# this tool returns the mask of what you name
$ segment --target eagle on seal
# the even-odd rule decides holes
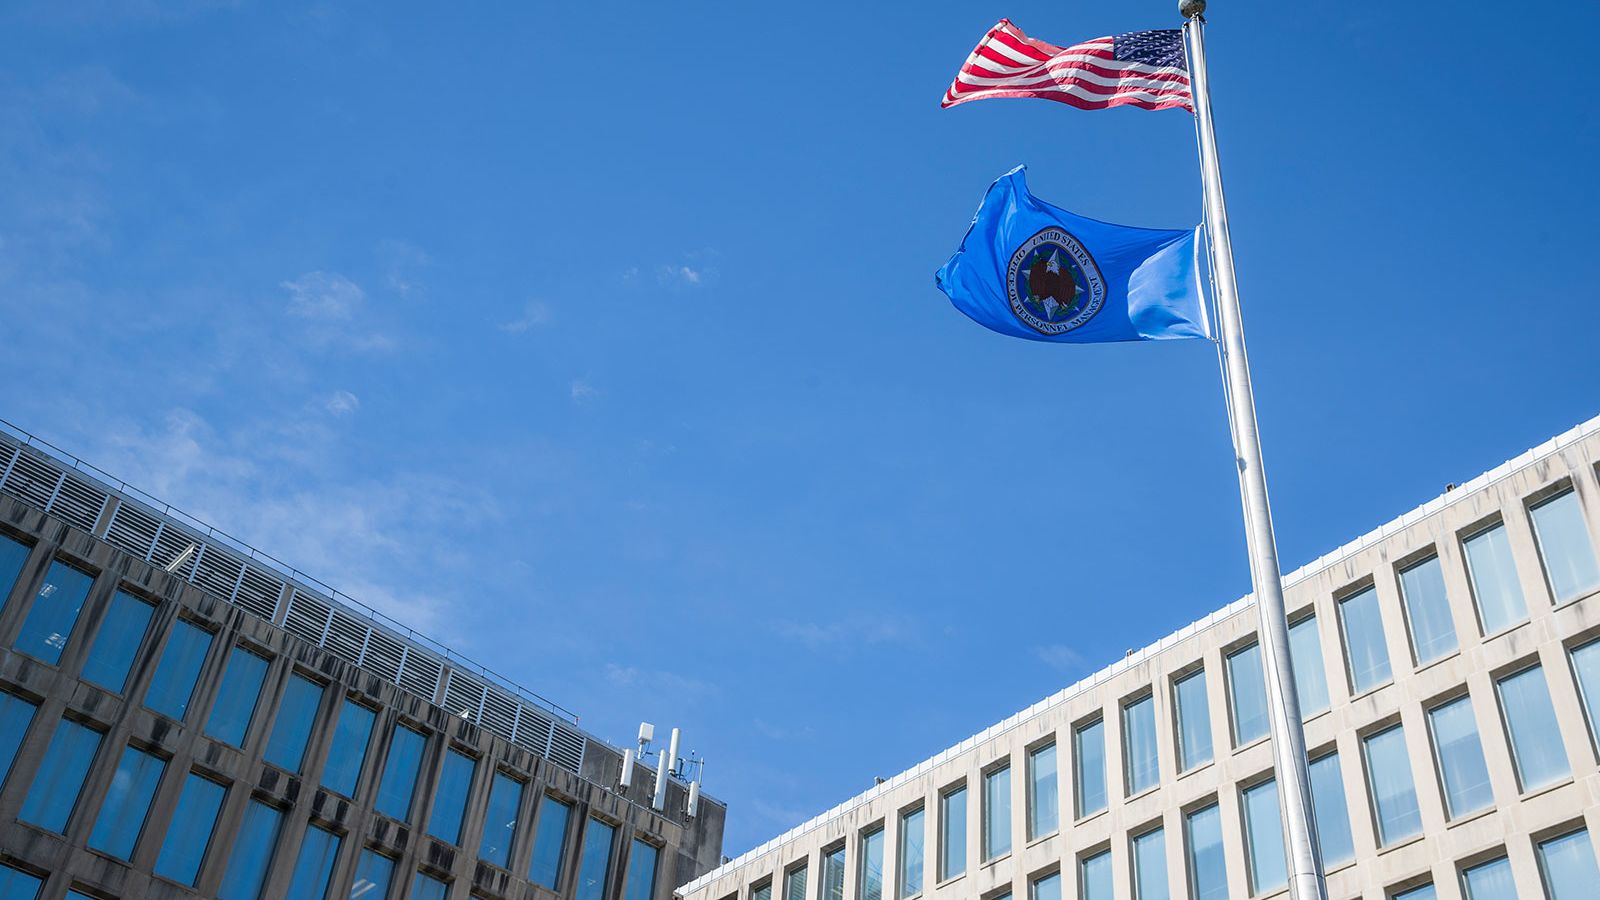
[[[1047,256],[1039,256],[1028,271],[1028,291],[1045,309],[1048,315],[1053,318],[1059,310],[1069,310],[1074,306],[1078,287],[1069,269],[1063,269],[1058,258],[1059,250],[1054,250]]]

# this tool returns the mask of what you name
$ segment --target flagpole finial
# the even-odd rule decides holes
[[[1206,0],[1179,0],[1178,6],[1181,15],[1186,19],[1193,19],[1202,16],[1207,6]]]

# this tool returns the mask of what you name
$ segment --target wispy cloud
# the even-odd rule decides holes
[[[307,319],[323,321],[348,321],[365,302],[365,293],[359,285],[339,274],[313,270],[293,279],[282,282],[280,286],[289,293],[288,312],[292,315]]]
[[[831,647],[860,646],[894,643],[907,643],[920,639],[921,632],[911,620],[884,615],[856,614],[845,618],[822,621],[780,620],[773,623],[772,629],[781,638],[795,642],[813,650]]]
[[[497,326],[500,331],[513,335],[522,334],[535,328],[541,327],[549,322],[550,314],[548,307],[542,301],[531,300],[525,303],[519,315],[510,321],[501,324]]]
[[[347,390],[338,390],[323,399],[323,408],[329,413],[337,417],[347,416],[356,412],[360,406],[360,400],[356,395]]]
[[[424,285],[421,280],[421,270],[432,264],[432,258],[420,248],[404,240],[389,239],[380,242],[377,249],[378,255],[384,267],[384,283],[387,288],[402,296],[409,296],[423,292]]]
[[[1064,644],[1057,643],[1033,647],[1032,651],[1036,658],[1051,668],[1063,671],[1072,671],[1081,670],[1086,662],[1085,658],[1074,648]]]
[[[705,274],[702,270],[686,265],[676,265],[662,266],[658,272],[658,279],[663,285],[686,287],[698,287],[702,285],[705,279]]]
[[[582,404],[590,402],[600,395],[599,389],[583,379],[575,379],[570,384],[569,389],[570,399],[575,403]]]

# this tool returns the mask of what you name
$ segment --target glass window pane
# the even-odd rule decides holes
[[[119,590],[114,594],[105,617],[95,636],[87,659],[80,674],[83,680],[117,693],[123,692],[133,663],[154,612],[153,605]]]
[[[393,878],[394,860],[370,850],[363,849],[360,855],[348,900],[384,900],[388,893]]]
[[[264,760],[288,771],[298,773],[303,765],[306,748],[323,694],[323,686],[298,674],[291,674],[278,707],[275,721],[263,755]]]
[[[324,786],[350,797],[355,795],[376,715],[372,709],[347,698],[342,703],[322,775],[322,782]]]
[[[990,859],[1011,852],[1011,783],[1009,766],[988,773],[984,776],[983,827],[984,859]]]
[[[1503,857],[1465,870],[1462,877],[1467,900],[1519,900],[1508,859]]]
[[[615,831],[614,827],[591,817],[586,823],[575,900],[603,900],[610,864]]]
[[[452,844],[460,843],[460,830],[467,800],[477,761],[451,749],[446,754],[436,790],[433,807],[429,816],[428,833],[435,837]]]
[[[1470,580],[1485,634],[1493,634],[1527,619],[1525,600],[1517,576],[1504,526],[1498,524],[1464,541],[1464,546]]]
[[[1219,810],[1216,804],[1189,814],[1185,817],[1187,852],[1187,869],[1191,899],[1196,900],[1227,900],[1227,878]]]
[[[1413,889],[1398,893],[1394,896],[1394,900],[1436,900],[1436,893],[1433,884],[1426,884]]]
[[[1035,880],[1032,885],[1032,900],[1062,900],[1062,888],[1059,874],[1052,874]]]
[[[1394,727],[1366,738],[1363,743],[1369,789],[1378,819],[1380,844],[1386,845],[1413,835],[1421,830],[1420,815],[1402,727]]]
[[[561,889],[560,876],[571,810],[571,806],[546,794],[541,803],[536,828],[534,846],[528,878],[534,883],[556,891]]]
[[[1371,587],[1341,601],[1338,605],[1352,685],[1355,692],[1360,693],[1391,681],[1391,669],[1384,633],[1377,592]]]
[[[1029,755],[1028,811],[1029,815],[1029,839],[1035,838],[1055,832],[1059,828],[1056,747],[1053,743],[1033,750]]]
[[[136,842],[141,832],[152,800],[165,767],[165,760],[130,746],[125,747],[105,799],[101,805],[89,841],[90,847],[122,859],[130,859]]]
[[[33,900],[37,897],[42,886],[42,879],[10,866],[0,865],[0,900]]]
[[[446,900],[449,887],[447,883],[418,872],[414,880],[410,896],[411,900]]]
[[[1572,662],[1587,715],[1589,728],[1597,744],[1600,744],[1600,641],[1593,641],[1572,651]],[[0,764],[5,758],[0,755]]]
[[[332,871],[341,845],[341,837],[316,826],[309,826],[301,846],[286,896],[308,900],[323,900],[326,896]]]
[[[834,850],[824,853],[822,860],[822,880],[820,900],[843,900],[845,883],[845,848],[841,846]],[[625,900],[634,900],[631,890]],[[630,862],[630,889],[632,880],[632,867]]]
[[[1531,515],[1540,553],[1550,585],[1558,603],[1575,599],[1600,587],[1600,566],[1597,562],[1577,494],[1572,490],[1532,508]]]
[[[628,881],[623,900],[651,900],[654,893],[656,872],[658,857],[658,848],[644,841],[634,840],[629,866]],[[838,864],[838,895],[833,900],[842,900],[844,876],[844,848],[837,850]]]
[[[1432,662],[1453,652],[1458,648],[1439,558],[1435,556],[1407,568],[1400,573],[1401,593],[1410,630],[1410,641],[1417,664]]]
[[[18,818],[52,832],[63,833],[77,801],[101,739],[100,733],[72,720],[63,719],[58,724],[21,808]]]
[[[1158,828],[1135,837],[1132,842],[1133,858],[1133,882],[1134,900],[1170,900],[1170,891],[1168,882],[1163,829]]]
[[[861,845],[860,900],[884,900],[884,832],[881,828],[863,835]]]
[[[771,900],[772,888],[772,884],[769,882],[751,889],[750,900]]]
[[[901,816],[898,850],[899,862],[899,897],[903,900],[920,894],[923,887],[925,837],[926,837],[924,809],[918,808]]]
[[[493,779],[488,806],[485,815],[479,846],[479,858],[502,867],[508,867],[510,849],[516,835],[518,811],[520,807],[523,791],[522,783],[500,772],[495,772]]]
[[[94,579],[87,574],[57,561],[52,563],[22,625],[14,645],[15,649],[52,665],[57,664]]]
[[[1513,753],[1522,789],[1529,790],[1551,783],[1568,775],[1570,771],[1555,713],[1540,666],[1534,666],[1501,680],[1498,685],[1502,710],[1510,734]]]
[[[184,719],[212,638],[211,633],[185,620],[180,619],[175,622],[158,666],[146,691],[144,705],[157,712],[180,721]]]
[[[1271,780],[1245,790],[1242,795],[1245,816],[1249,869],[1253,893],[1260,894],[1287,885],[1286,859],[1279,808],[1279,800],[1275,780]]]
[[[1469,698],[1464,697],[1428,711],[1428,717],[1433,736],[1436,759],[1445,789],[1447,812],[1452,818],[1480,810],[1492,804],[1493,796],[1474,716]]]
[[[1537,854],[1548,900],[1586,900],[1593,897],[1594,884],[1600,883],[1600,870],[1597,870],[1594,853],[1587,830],[1580,830],[1539,844]]]
[[[805,866],[801,865],[786,872],[784,878],[783,896],[784,900],[806,900],[807,870]]]
[[[1177,681],[1174,688],[1178,726],[1178,745],[1182,770],[1186,771],[1212,760],[1212,739],[1210,727],[1208,698],[1205,671],[1202,669]]]
[[[247,805],[243,821],[234,844],[219,891],[219,900],[259,900],[281,826],[282,812],[252,799]]]
[[[237,747],[242,745],[257,705],[261,687],[268,667],[268,661],[244,648],[235,646],[230,652],[225,672],[205,729],[207,735]]]
[[[404,821],[409,820],[414,792],[426,740],[423,735],[404,726],[395,726],[388,756],[386,760],[375,805],[377,811],[393,818]]]
[[[1078,727],[1074,732],[1074,750],[1076,794],[1076,816],[1080,818],[1105,808],[1107,804],[1103,719]]]
[[[1109,851],[1104,851],[1093,856],[1085,858],[1080,862],[1080,897],[1084,900],[1114,900],[1112,877],[1111,855]]]
[[[964,873],[966,861],[967,809],[967,792],[964,786],[942,794],[940,803],[939,880],[944,881]]]
[[[34,704],[8,693],[0,692],[0,786],[9,776],[10,770],[29,726],[36,708]]]
[[[14,588],[17,581],[31,551],[31,547],[4,536],[0,536],[0,606],[3,606],[10,593]]]
[[[1290,657],[1296,683],[1296,693],[1303,719],[1327,709],[1329,705],[1326,672],[1317,620],[1314,616],[1308,616],[1296,622],[1289,630]]]
[[[1268,734],[1269,723],[1263,672],[1259,646],[1253,644],[1230,655],[1227,659],[1228,676],[1233,715],[1234,746],[1241,746]]]
[[[223,786],[190,772],[186,778],[154,868],[155,873],[182,884],[194,885],[213,830],[225,793]]]
[[[1309,772],[1312,792],[1313,810],[1319,841],[1319,846],[1325,864],[1332,865],[1354,859],[1353,843],[1346,797],[1339,758],[1335,752],[1310,762]]]
[[[1155,785],[1159,778],[1159,768],[1155,714],[1153,696],[1147,696],[1126,705],[1123,710],[1123,734],[1125,761],[1125,777],[1127,794],[1131,796]]]

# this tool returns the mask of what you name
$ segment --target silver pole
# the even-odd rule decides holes
[[[1205,0],[1180,0],[1188,43],[1188,58],[1195,111],[1220,332],[1219,346],[1239,479],[1254,593],[1259,619],[1260,643],[1271,724],[1271,733],[1287,855],[1290,896],[1295,900],[1328,900],[1313,815],[1305,741],[1290,654],[1287,621],[1239,304],[1224,195],[1212,121],[1203,34]]]

